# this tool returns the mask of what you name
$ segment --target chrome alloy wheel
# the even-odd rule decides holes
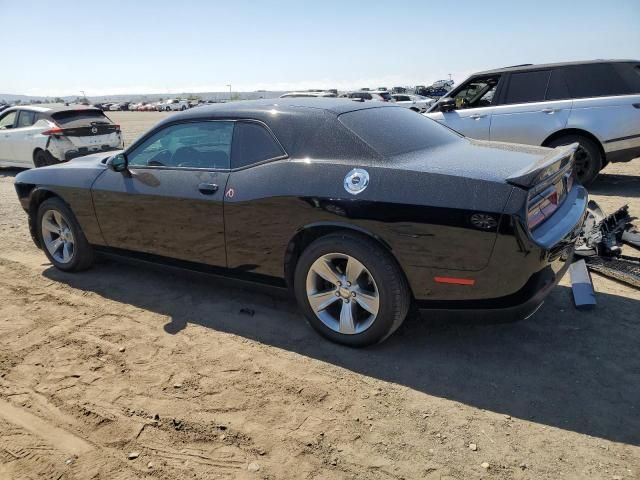
[[[69,223],[59,211],[55,210],[47,210],[42,217],[42,222],[41,226],[42,236],[45,246],[50,254],[57,262],[65,264],[72,260],[75,253],[75,239]]]
[[[315,314],[327,327],[336,332],[349,335],[362,333],[374,323],[379,310],[379,294],[377,286],[371,274],[363,264],[349,255],[337,253],[329,253],[318,258],[311,266],[307,275],[306,284],[306,292],[308,301]]]

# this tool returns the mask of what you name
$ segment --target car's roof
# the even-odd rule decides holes
[[[299,113],[301,109],[306,109],[310,112],[319,113],[325,111],[338,115],[353,111],[371,108],[393,108],[393,105],[387,105],[382,102],[376,102],[375,107],[370,103],[357,102],[349,99],[326,97],[290,97],[272,99],[250,100],[208,105],[201,107],[196,110],[189,110],[167,117],[166,121],[181,120],[187,120],[191,118],[218,117],[259,118],[280,113]]]
[[[599,60],[565,62],[542,64],[529,64],[517,65],[494,69],[474,73],[472,76],[490,74],[494,74],[518,71],[537,70],[547,68],[562,67],[567,66],[606,63],[604,64],[617,63],[626,63],[633,62],[631,63],[639,62],[638,60],[628,59],[627,60],[621,59],[597,59]]]

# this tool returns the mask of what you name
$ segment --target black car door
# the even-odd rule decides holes
[[[129,168],[126,172],[105,171],[93,185],[92,192],[96,214],[105,242],[111,247],[158,255],[217,266],[226,266],[224,234],[223,199],[230,163],[230,154],[234,123],[227,121],[191,121],[164,126],[126,152]]]

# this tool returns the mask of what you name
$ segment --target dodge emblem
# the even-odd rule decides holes
[[[98,132],[98,131],[97,127],[93,126],[91,129],[91,133],[93,134],[97,134]]]
[[[369,173],[365,170],[356,168],[350,171],[346,176],[344,180],[344,187],[347,192],[351,194],[356,195],[360,193],[365,190],[369,183]]]

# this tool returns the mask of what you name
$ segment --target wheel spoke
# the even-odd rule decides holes
[[[55,221],[61,229],[64,226],[63,219],[62,215],[57,211],[56,210],[52,210],[52,214]]]
[[[339,300],[339,297],[337,297],[334,290],[328,290],[330,291],[316,293],[308,296],[309,303],[313,310],[317,313],[324,310],[332,304]]]
[[[347,281],[354,285],[365,269],[365,267],[359,261],[352,257],[350,257],[347,262],[345,274],[346,274]]]
[[[339,274],[327,259],[322,258],[315,262],[312,267],[313,271],[318,275],[328,282],[336,286],[340,280]]]
[[[72,244],[69,242],[65,242],[62,251],[62,261],[65,263],[69,261],[71,257],[72,249]]]
[[[355,300],[362,308],[368,312],[373,315],[377,315],[379,308],[379,299],[377,293],[364,291],[359,288],[355,290],[356,294]]]
[[[62,239],[61,238],[57,238],[57,239],[47,242],[47,246],[49,250],[49,251],[52,255],[56,255],[56,254],[60,248],[64,243]]]
[[[51,218],[44,218],[42,224],[43,229],[49,232],[53,233],[58,234],[59,228],[55,223],[51,221]]]
[[[354,316],[355,310],[355,302],[344,302],[341,309],[339,323],[339,332],[343,334],[354,334],[355,332]]]

